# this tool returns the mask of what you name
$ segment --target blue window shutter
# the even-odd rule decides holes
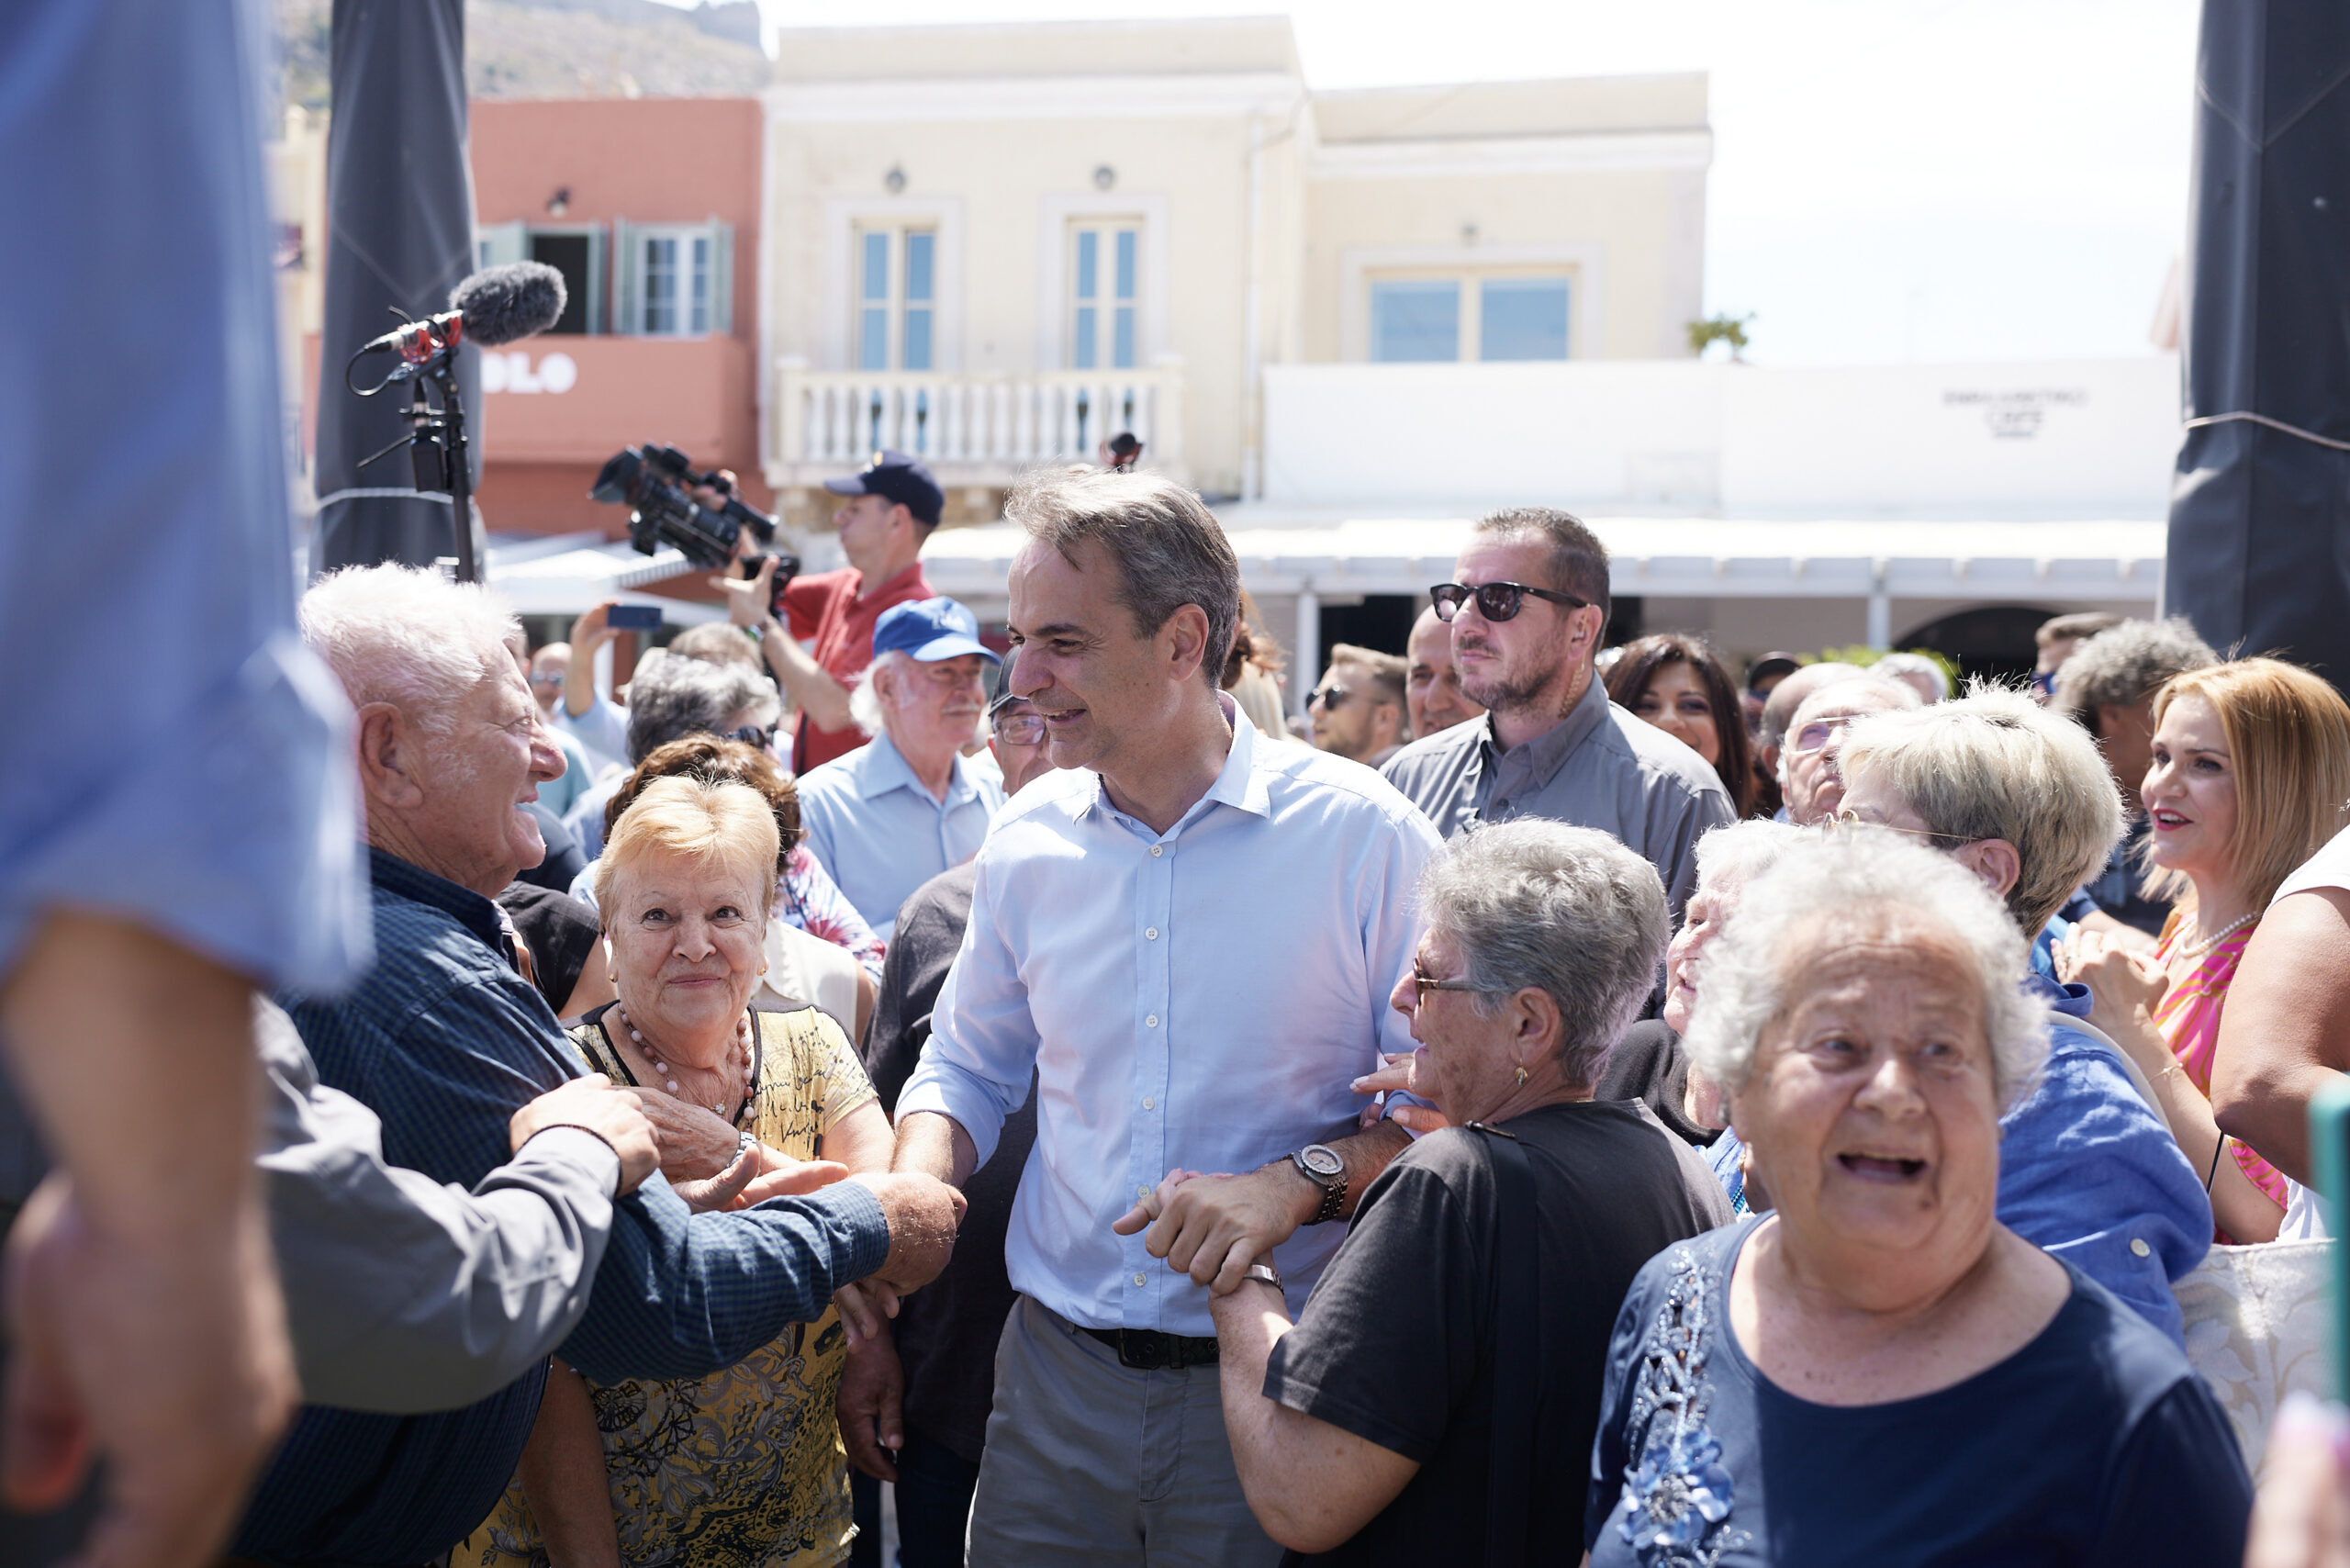
[[[612,330],[608,317],[609,274],[607,258],[609,241],[605,231],[599,228],[590,230],[588,237],[586,286],[587,293],[585,331],[590,334],[601,334]]]
[[[710,224],[710,327],[713,334],[727,335],[732,333],[733,273],[733,230],[730,224],[712,219]]]
[[[513,221],[479,226],[476,230],[476,264],[484,268],[512,263],[528,259],[528,242],[523,221]]]
[[[641,258],[635,227],[623,218],[615,218],[613,224],[614,263],[613,268],[614,332],[632,335],[643,331],[639,301]]]

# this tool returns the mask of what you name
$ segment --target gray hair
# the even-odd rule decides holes
[[[740,665],[757,672],[763,668],[757,644],[744,634],[743,629],[722,621],[687,627],[671,639],[666,651],[672,655],[716,665]]]
[[[1603,615],[1603,629],[1612,611],[1610,560],[1605,545],[1578,517],[1561,509],[1523,506],[1493,512],[1476,521],[1475,532],[1505,537],[1535,535],[1550,547],[1549,572],[1554,587],[1599,608]]]
[[[910,668],[914,662],[909,653],[901,649],[893,649],[878,655],[856,677],[849,693],[851,719],[865,736],[873,737],[882,734],[885,717],[878,692],[875,689],[876,677],[884,669],[895,671]]]
[[[729,721],[747,711],[751,722],[763,726],[776,722],[781,706],[772,681],[744,666],[714,665],[689,658],[666,656],[640,663],[630,685],[627,728],[628,758],[632,767],[662,745],[695,734],[719,734]]]
[[[1727,885],[1742,886],[1775,864],[1803,838],[1803,830],[1791,824],[1763,818],[1724,824],[1705,834],[1696,841],[1694,851],[1697,868],[1697,888],[1718,890]]]
[[[1808,935],[1852,921],[1880,931],[1904,914],[1940,927],[1971,953],[1980,983],[1996,1107],[2002,1115],[2031,1092],[2045,1058],[2051,1014],[2045,1004],[2026,990],[2026,947],[2013,922],[1975,876],[1949,857],[1935,854],[1885,828],[1860,828],[1831,834],[1811,834],[1745,888],[1740,909],[1706,956],[1704,981],[1684,1046],[1702,1072],[1734,1093],[1752,1080],[1762,1034],[1794,1004],[1805,980]]]
[[[2051,710],[2098,734],[2098,710],[2105,705],[2132,708],[2148,705],[2160,687],[2177,675],[2220,664],[2220,655],[2199,635],[2187,619],[2175,617],[2160,621],[2128,619],[2079,643],[2057,672]]]
[[[1951,695],[1950,678],[1942,666],[1930,658],[1916,653],[1896,652],[1886,654],[1869,667],[1871,673],[1893,678],[1913,676],[1923,677],[1933,689],[1933,694],[1926,700],[1937,702],[1948,700]]]
[[[302,598],[297,617],[304,640],[333,668],[352,705],[389,702],[428,734],[445,736],[463,697],[501,668],[515,668],[508,642],[523,635],[520,622],[504,598],[481,584],[456,584],[434,570],[386,564],[342,568],[318,578]]]
[[[1588,1086],[1652,990],[1670,927],[1662,887],[1652,866],[1606,833],[1528,818],[1484,827],[1448,842],[1427,864],[1418,884],[1419,907],[1428,925],[1459,947],[1480,1015],[1493,1016],[1505,995],[1528,988],[1544,991],[1558,1006],[1561,1022],[1561,1065],[1569,1081]]]
[[[1855,722],[1845,737],[1840,763],[1848,779],[1877,775],[1946,843],[1998,837],[2017,850],[2020,872],[2007,899],[2012,917],[2028,935],[2038,931],[2105,862],[2125,827],[2121,794],[2094,741],[2078,726],[2045,710],[2021,691],[1976,681],[1962,700],[1913,711],[1874,714]]]
[[[1207,634],[1201,662],[1202,677],[1213,690],[1222,676],[1240,624],[1241,581],[1237,560],[1221,525],[1194,492],[1154,473],[1046,467],[1021,476],[1007,494],[1003,515],[1024,527],[1030,538],[1052,548],[1073,566],[1080,544],[1096,541],[1121,575],[1116,597],[1144,637],[1154,635],[1183,605],[1198,606],[1207,620]]]

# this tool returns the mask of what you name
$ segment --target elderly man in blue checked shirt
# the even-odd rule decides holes
[[[282,996],[324,1080],[381,1115],[385,1158],[441,1181],[469,1184],[507,1159],[509,1117],[532,1099],[586,1072],[545,1002],[516,967],[489,897],[543,852],[534,821],[521,808],[562,765],[505,641],[514,619],[487,590],[390,565],[338,573],[316,584],[300,607],[304,635],[339,677],[356,709],[356,752],[365,808],[377,964],[346,997]],[[619,1203],[585,1314],[559,1353],[599,1381],[700,1376],[730,1365],[791,1323],[812,1320],[839,1286],[871,1274],[901,1290],[926,1281],[943,1266],[960,1202],[937,1182],[896,1177],[850,1182],[738,1213],[696,1214],[658,1177]],[[487,1514],[510,1476],[534,1420],[547,1372],[543,1363],[481,1402],[446,1414],[400,1417],[306,1406],[260,1487],[235,1543],[236,1554],[277,1563],[405,1568],[441,1557]],[[740,1135],[722,1118],[671,1111],[656,1115],[665,1170],[698,1177],[733,1163]],[[802,1171],[763,1174],[744,1196],[760,1199],[808,1184]]]
[[[1270,1249],[1298,1304],[1340,1241],[1339,1220],[1406,1139],[1392,1124],[1358,1133],[1354,1081],[1405,1039],[1384,999],[1408,968],[1418,930],[1410,891],[1438,840],[1427,820],[1368,767],[1303,747],[1270,745],[1214,684],[1238,624],[1238,566],[1219,525],[1192,494],[1155,475],[1058,472],[1022,484],[1006,506],[1030,534],[1011,572],[1012,689],[1045,714],[1054,772],[1035,781],[1000,815],[978,857],[969,927],[934,1013],[934,1033],[901,1097],[896,1169],[968,1181],[1037,1073],[1038,1135],[1015,1197],[1006,1262],[1019,1302],[1005,1327],[968,1542],[973,1568],[1081,1562],[1271,1564],[1281,1554],[1247,1508],[1221,1419],[1209,1292],[1232,1290]],[[1176,1190],[1154,1224],[1139,1202],[1175,1167],[1243,1174]]]

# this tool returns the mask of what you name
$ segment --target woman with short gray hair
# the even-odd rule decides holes
[[[2226,1417],[2177,1346],[2088,1276],[1997,1222],[2000,1114],[2029,1092],[2046,1045],[2046,1006],[2024,991],[2025,946],[1997,898],[1966,868],[1885,828],[1863,827],[1804,841],[1747,887],[1739,914],[1708,955],[1688,1046],[1701,1068],[1729,1091],[1731,1121],[1777,1204],[1773,1213],[1671,1248],[1643,1268],[1616,1319],[1583,1537],[1592,1567],[1788,1563],[1821,1568],[1885,1563],[2209,1564],[2241,1561],[2252,1489]]]
[[[1454,1124],[1400,1154],[1363,1196],[1348,1236],[1292,1326],[1277,1287],[1248,1282],[1214,1302],[1225,1427],[1248,1504],[1270,1536],[1293,1549],[1351,1563],[1516,1562],[1553,1556],[1580,1522],[1581,1497],[1558,1479],[1583,1472],[1591,1446],[1609,1324],[1626,1284],[1655,1250],[1728,1219],[1727,1204],[1701,1161],[1636,1103],[1594,1102],[1593,1075],[1651,991],[1668,924],[1663,891],[1653,868],[1607,834],[1527,819],[1484,828],[1447,844],[1423,872],[1418,893],[1427,926],[1414,966],[1390,997],[1419,1042],[1415,1083]]]

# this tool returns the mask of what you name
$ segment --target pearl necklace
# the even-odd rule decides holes
[[[2183,944],[2181,949],[2182,956],[2198,958],[2211,950],[2234,933],[2256,923],[2261,917],[2260,911],[2246,914],[2207,937],[2191,944]]]
[[[738,1022],[736,1034],[745,1077],[744,1095],[734,1118],[738,1122],[751,1111],[755,1086],[757,1054],[754,1042],[752,1018],[747,1012]],[[656,1057],[645,1044],[641,1033],[630,1021],[624,1007],[616,1002],[612,1010],[630,1038],[658,1076],[664,1080],[667,1092],[673,1095],[679,1094],[679,1086],[669,1067]],[[712,1114],[725,1114],[723,1100],[708,1103]]]

